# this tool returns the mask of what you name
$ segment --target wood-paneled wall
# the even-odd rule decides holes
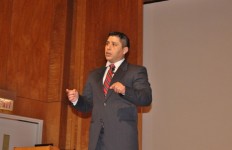
[[[130,53],[128,57],[129,62],[136,64],[141,64],[142,60],[142,0],[112,0],[110,1],[100,0],[39,0],[35,1],[27,0],[0,0],[0,88],[6,90],[15,91],[17,94],[13,112],[3,112],[13,114],[42,119],[44,120],[43,143],[52,143],[62,149],[66,149],[87,150],[89,121],[91,114],[82,114],[77,112],[70,107],[67,100],[65,92],[65,88],[77,88],[81,94],[88,72],[92,69],[101,66],[105,64],[104,51],[104,46],[107,34],[111,31],[121,31],[126,33],[130,37],[131,43]]]

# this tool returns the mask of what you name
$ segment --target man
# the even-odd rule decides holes
[[[130,45],[128,37],[124,33],[118,32],[110,32],[105,47],[105,57],[107,61],[106,66],[93,70],[89,76],[82,95],[81,95],[74,89],[72,90],[66,89],[69,101],[73,103],[73,105],[78,111],[85,112],[92,111],[92,115],[90,127],[90,135],[89,150],[138,150],[137,112],[137,106],[147,106],[151,104],[152,100],[151,88],[148,79],[146,67],[129,64],[125,59],[125,55],[128,53]]]

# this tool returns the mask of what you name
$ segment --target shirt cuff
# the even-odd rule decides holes
[[[77,98],[73,103],[72,101],[73,106],[75,106],[77,104],[78,100]]]

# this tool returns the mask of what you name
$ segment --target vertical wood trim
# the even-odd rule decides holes
[[[137,44],[138,42],[137,47],[137,63],[141,65],[142,65],[143,59],[143,0],[138,0],[138,15],[137,13],[138,17],[138,23],[137,21],[138,25],[137,34],[138,39]],[[143,109],[142,107],[138,107],[138,131],[139,137],[138,135],[139,145],[139,150],[142,150],[142,109]]]
[[[49,74],[48,79],[49,77],[48,84],[48,94],[47,98],[48,102],[56,101],[60,101],[61,97],[60,98],[61,94],[60,94],[62,89],[61,85],[63,77],[62,78],[63,72],[63,68],[64,68],[63,64],[64,60],[64,56],[66,32],[67,6],[66,1],[64,0],[60,0],[54,4],[54,17],[51,34],[50,54],[49,55]]]
[[[137,52],[138,56],[137,54],[137,60],[138,64],[142,65],[143,61],[143,0],[138,0],[138,27],[137,31],[138,31],[137,35],[138,39],[138,45],[137,49],[138,48]]]
[[[84,75],[84,70],[85,62],[84,64],[85,54],[86,32],[86,9],[87,1],[85,0],[77,0],[77,5],[75,25],[75,32],[76,38],[73,38],[74,48],[73,50],[74,54],[75,59],[74,57],[73,67],[74,71],[73,77],[75,78],[71,81],[74,81],[74,87],[77,87],[79,92],[83,91],[84,82],[84,78],[85,74]],[[86,137],[85,139],[86,135],[84,133],[87,131],[82,128],[85,126],[84,120],[81,115],[81,113],[75,113],[75,126],[76,140],[78,141],[74,141],[76,145],[75,146],[76,150],[85,150],[86,147],[87,149],[87,143],[83,144],[84,141],[85,143]]]
[[[86,15],[86,0],[74,0],[73,4],[74,8],[73,15],[73,26],[72,43],[71,54],[70,61],[71,59],[70,67],[69,84],[67,88],[71,89],[75,88],[79,91],[82,91],[84,83],[83,79],[84,77],[84,53],[85,45]],[[67,138],[67,142],[66,149],[71,149],[82,150],[83,145],[81,144],[83,140],[82,134],[83,130],[82,129],[83,121],[83,120],[75,110],[69,106],[68,108],[69,110],[67,116],[68,116],[67,127],[67,132],[66,134]]]

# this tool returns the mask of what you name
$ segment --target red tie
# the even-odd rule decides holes
[[[115,69],[115,65],[113,64],[112,64],[108,67],[110,67],[107,73],[104,83],[104,88],[103,89],[105,97],[106,96],[109,88],[110,86],[111,78],[112,80],[113,70]]]

